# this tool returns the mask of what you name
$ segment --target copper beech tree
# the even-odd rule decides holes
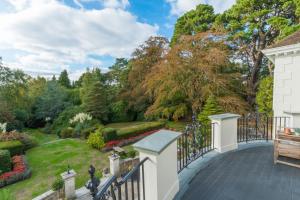
[[[208,32],[197,34],[193,36],[187,36],[181,37],[180,41],[154,66],[152,68],[147,75],[143,85],[147,93],[153,100],[153,104],[149,107],[145,113],[147,117],[160,117],[177,120],[186,116],[193,111],[200,112],[205,100],[211,95],[216,96],[218,103],[227,111],[242,113],[247,107],[247,103],[242,99],[240,94],[236,92],[238,87],[241,92],[242,86],[237,68],[230,60],[230,52],[221,34]]]

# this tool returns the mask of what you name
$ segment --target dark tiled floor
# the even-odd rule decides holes
[[[195,177],[190,184],[190,186],[183,198],[185,200],[300,200],[300,169],[279,164],[275,165],[273,163],[273,146],[265,146],[263,147],[257,147],[231,153],[226,154],[222,157],[212,162],[209,166],[202,170]]]

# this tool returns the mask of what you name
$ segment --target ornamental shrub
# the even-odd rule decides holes
[[[52,189],[55,191],[57,191],[63,188],[64,186],[64,182],[62,178],[58,178],[53,182],[52,187]]]
[[[105,142],[109,142],[110,141],[119,139],[118,138],[117,131],[115,128],[111,128],[107,127],[109,128],[105,128],[102,130],[102,134]]]
[[[0,142],[0,149],[5,150],[3,149],[9,150],[9,151],[12,157],[13,156],[18,155],[22,155],[24,152],[24,146],[20,141],[16,140],[12,141],[10,141]]]
[[[208,117],[211,115],[219,114],[223,112],[222,109],[223,108],[219,106],[217,101],[215,97],[215,96],[212,95],[207,99],[202,111],[198,116],[198,119],[201,123],[206,125],[210,123],[210,119]]]
[[[24,146],[24,150],[27,150],[36,146],[37,146],[37,141],[31,136],[25,133],[21,133],[16,131],[10,131],[12,132],[8,132],[0,134],[0,141],[8,141],[19,140]]]
[[[53,132],[58,135],[60,135],[61,131],[69,126],[70,126],[69,122],[71,118],[75,116],[78,113],[82,112],[83,109],[79,106],[73,106],[66,108],[54,121],[51,127],[52,131]]]
[[[11,160],[10,152],[7,150],[0,150],[0,169],[1,173],[0,174],[5,173],[3,172],[7,172],[11,170],[12,161]]]
[[[88,145],[99,150],[101,150],[105,145],[104,139],[101,133],[101,130],[97,129],[97,130],[89,135],[87,142]]]
[[[269,76],[261,80],[258,90],[256,98],[256,102],[258,106],[258,110],[260,113],[264,113],[271,117],[272,113],[273,97],[273,77]]]
[[[72,138],[74,135],[74,129],[72,127],[68,127],[64,129],[63,129],[60,134],[61,138]]]

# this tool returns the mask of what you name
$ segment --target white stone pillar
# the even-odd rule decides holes
[[[110,164],[110,173],[113,175],[118,176],[120,172],[120,156],[116,154],[111,154],[113,155],[109,156]]]
[[[70,170],[69,173],[67,172],[62,173],[61,176],[64,181],[65,194],[65,198],[69,200],[70,199],[75,199],[75,180],[76,172],[74,170]]]
[[[214,130],[213,137],[214,148],[216,148],[216,151],[222,153],[233,150],[238,148],[237,141],[237,121],[240,116],[240,115],[228,113],[224,113],[226,114],[213,115],[208,117],[212,120],[212,121],[214,128],[211,130]]]
[[[167,130],[161,130],[151,135],[138,142],[133,145],[136,150],[139,151],[140,161],[148,157],[149,159],[144,163],[145,191],[145,199],[158,200],[172,200],[175,196],[179,190],[179,182],[177,170],[177,139],[181,133]]]

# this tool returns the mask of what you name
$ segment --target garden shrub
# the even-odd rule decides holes
[[[166,122],[160,121],[156,122],[150,122],[142,124],[140,124],[133,126],[122,128],[117,131],[118,138],[121,139],[125,139],[137,134],[140,134],[149,131],[156,130],[160,128],[164,127],[165,123]]]
[[[12,159],[13,167],[11,171],[7,172],[4,173],[0,175],[0,188],[10,184],[12,184],[30,177],[31,175],[31,171],[26,160],[24,156],[13,156]]]
[[[114,140],[117,140],[118,139],[117,130],[118,129],[112,128],[106,127],[108,128],[105,128],[102,130],[102,134],[104,138],[104,141],[107,142]]]
[[[0,172],[1,170],[0,174],[5,173],[3,172],[7,172],[11,170],[11,165],[12,163],[10,153],[8,150],[0,150]]]
[[[129,150],[127,154],[129,158],[134,158],[136,156],[137,152],[134,150],[130,150],[130,152]]]
[[[63,138],[72,138],[74,135],[74,129],[72,127],[68,127],[64,129],[63,129],[60,134],[60,137]]]
[[[82,130],[81,131],[81,137],[82,135],[85,139],[89,137],[88,136],[90,135],[90,133],[94,132],[98,129],[102,129],[101,130],[105,127],[103,125],[98,123],[99,122],[95,123],[91,122],[90,127],[85,128]]]
[[[12,141],[8,141],[0,142],[0,149],[4,149],[9,150],[9,151],[11,155],[11,156],[20,155],[24,153],[24,146],[20,141],[16,140]]]
[[[97,129],[97,130],[89,135],[87,142],[90,146],[99,150],[101,150],[105,145],[104,139],[101,133],[101,130]]]
[[[37,141],[31,136],[25,133],[21,133],[16,131],[10,131],[12,132],[8,132],[0,134],[0,141],[10,141],[17,140],[21,142],[24,146],[24,150],[27,150],[36,146],[37,146]]]
[[[60,135],[60,132],[65,128],[69,127],[70,125],[69,120],[74,117],[77,113],[79,113],[83,111],[82,107],[78,106],[72,106],[67,108],[54,120],[54,121],[51,127],[52,130],[55,134]]]
[[[64,186],[64,182],[62,178],[58,178],[53,182],[52,187],[52,189],[55,191],[57,191],[63,188]]]

